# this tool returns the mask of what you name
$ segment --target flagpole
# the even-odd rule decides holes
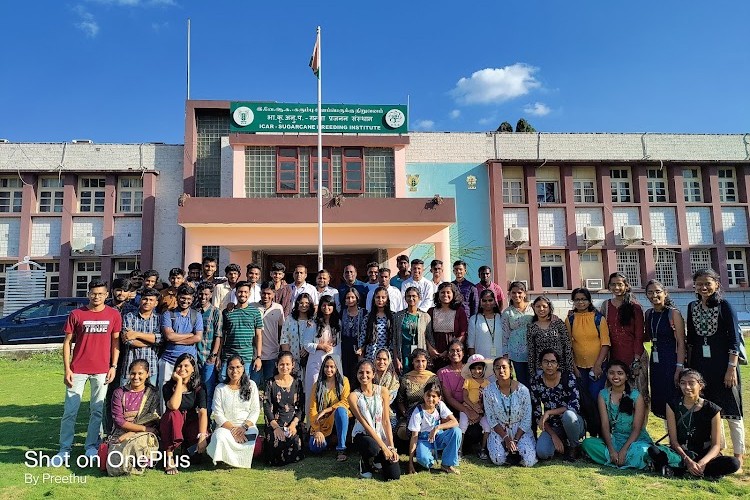
[[[316,271],[323,270],[323,213],[322,172],[323,168],[322,157],[322,81],[321,48],[320,44],[321,32],[320,26],[317,26],[317,33],[318,57],[318,70],[317,87],[318,109],[317,144],[318,166],[317,192],[318,204],[318,268]]]

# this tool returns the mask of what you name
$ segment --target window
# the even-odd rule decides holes
[[[652,203],[666,203],[668,200],[668,196],[666,180],[666,174],[663,168],[657,169],[647,169],[647,187],[649,202]]]
[[[141,213],[143,210],[143,179],[139,177],[120,177],[118,180],[118,212],[125,213]]]
[[[559,203],[559,183],[556,181],[536,181],[537,195],[537,203]]]
[[[0,301],[4,301],[6,286],[6,273],[7,269],[8,269],[14,265],[14,263],[10,263],[0,262]]]
[[[217,275],[223,274],[223,270],[221,270],[219,258],[220,256],[220,246],[202,246],[201,253],[202,257],[212,257],[216,259],[217,265]]]
[[[541,252],[541,268],[542,286],[545,288],[565,288],[564,270],[563,257],[561,253],[557,252]]]
[[[738,287],[743,282],[747,285],[747,276],[745,260],[745,251],[742,249],[727,249],[727,258],[726,262],[728,279],[730,287]]]
[[[64,184],[62,178],[50,177],[42,177],[39,181],[39,213],[50,213],[54,212],[59,213],[63,211],[63,206],[64,192],[63,188]]]
[[[101,261],[77,261],[74,274],[74,296],[79,297],[86,297],[88,293],[88,285],[92,280],[101,278]]]
[[[612,202],[617,203],[627,203],[631,202],[631,184],[630,180],[629,169],[610,169],[610,178]]]
[[[709,249],[695,249],[690,251],[690,255],[691,275],[696,273],[697,271],[705,269],[712,269],[711,258],[711,254]]]
[[[114,261],[114,272],[113,279],[124,278],[129,278],[131,272],[139,268],[138,259],[123,259]]]
[[[523,180],[503,180],[503,204],[521,204],[524,202],[523,189]]]
[[[686,202],[702,202],[702,187],[700,173],[699,169],[695,168],[690,168],[686,169],[683,169],[683,184],[684,198]]]
[[[20,178],[16,177],[7,177],[3,178],[0,178],[0,213],[17,213],[22,211],[22,204],[23,184]]]
[[[277,193],[299,193],[299,165],[298,152],[297,148],[278,148],[277,153],[277,184],[276,189]]]
[[[85,177],[80,179],[79,188],[79,212],[104,212],[105,199],[106,195],[105,190],[105,178],[91,178]]]
[[[637,250],[617,250],[616,255],[617,271],[625,275],[632,287],[639,288],[642,286],[641,277],[641,271],[639,253]]]
[[[52,315],[54,304],[51,302],[42,302],[41,304],[37,304],[22,312],[18,314],[17,318],[25,320],[49,317]]]
[[[343,148],[342,161],[342,169],[343,180],[342,193],[365,193],[365,165],[363,152],[362,148]]]
[[[672,249],[659,248],[654,250],[655,271],[656,279],[662,283],[666,287],[677,287],[677,276],[676,261],[675,257],[676,251]]]
[[[582,262],[599,262],[599,256],[598,252],[584,252],[579,254],[579,261]]]
[[[322,171],[322,186],[331,192],[332,173],[331,154],[331,148],[324,147],[322,153],[322,160],[323,164]],[[311,148],[309,160],[310,164],[310,176],[309,193],[317,193],[318,179],[318,153],[317,148]]]
[[[596,203],[596,197],[595,184],[594,180],[574,180],[573,184],[574,190],[574,202],[579,203]]]
[[[718,169],[718,183],[720,199],[721,202],[737,202],[737,196],[735,172],[734,168]]]
[[[59,281],[60,263],[57,262],[40,263],[45,266],[46,276],[46,297],[49,298],[59,297]]]

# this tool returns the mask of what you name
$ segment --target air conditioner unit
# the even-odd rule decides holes
[[[72,142],[70,143],[77,144],[93,144],[93,140],[89,139],[74,139],[70,141]]]
[[[604,241],[606,235],[604,226],[588,226],[584,228],[584,240],[592,242]]]
[[[603,279],[586,279],[585,282],[586,288],[590,290],[595,290],[597,291],[603,289]]]
[[[632,241],[637,240],[642,240],[643,236],[642,225],[623,225],[621,229],[621,235],[623,240],[628,240]]]
[[[513,227],[508,229],[508,238],[511,243],[523,243],[528,242],[529,238],[529,231],[527,227]]]
[[[95,254],[96,238],[94,237],[76,237],[72,238],[71,245],[71,250],[72,254],[78,255],[85,254]]]

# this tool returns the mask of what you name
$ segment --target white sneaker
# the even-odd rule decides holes
[[[360,474],[359,475],[361,479],[371,479],[373,478],[373,474],[370,472],[360,472]]]
[[[94,447],[87,447],[85,451],[85,457],[90,458],[98,455],[98,448]]]

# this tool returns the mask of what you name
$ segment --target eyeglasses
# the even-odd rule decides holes
[[[587,302],[590,300],[586,298],[576,298],[572,300],[575,303]]]
[[[559,364],[557,360],[549,360],[545,359],[541,361],[543,365],[551,366]]]
[[[107,295],[107,293],[105,292],[89,292],[88,296],[89,295],[91,297],[103,297]]]
[[[461,353],[464,351],[461,349],[451,349],[447,352],[452,353]]]

